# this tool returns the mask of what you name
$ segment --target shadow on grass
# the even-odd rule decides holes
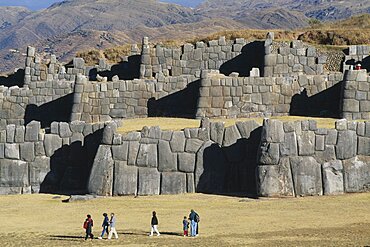
[[[49,236],[51,240],[71,240],[84,239],[85,237],[81,235],[82,236],[77,236],[61,235],[51,235]]]

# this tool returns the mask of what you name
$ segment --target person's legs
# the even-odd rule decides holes
[[[194,220],[191,220],[191,235],[193,238],[196,234],[196,224]]]
[[[112,227],[108,235],[108,239],[111,239],[113,233],[113,229]]]
[[[157,227],[159,226],[155,225],[153,227],[155,231],[157,234],[158,237],[160,234]]]
[[[151,227],[151,231],[150,236],[153,236],[154,228],[153,224]]]
[[[88,238],[90,234],[89,234],[87,230],[86,233],[85,240],[87,240],[87,238]]]
[[[199,223],[198,221],[196,228],[196,235],[200,234],[199,233]]]
[[[112,229],[114,229],[113,233],[114,233],[116,239],[118,239],[118,234],[115,228]]]

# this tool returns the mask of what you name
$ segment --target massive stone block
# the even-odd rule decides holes
[[[179,171],[183,172],[192,173],[193,173],[195,169],[196,155],[195,153],[179,153],[178,156],[178,161]]]
[[[315,152],[315,136],[314,132],[310,131],[305,131],[298,135],[298,151],[300,156],[306,156],[313,155]]]
[[[136,165],[136,161],[140,145],[138,141],[131,141],[129,142],[128,155],[128,165]]]
[[[237,122],[236,125],[242,138],[244,138],[248,139],[253,131],[261,126],[257,123],[257,122],[253,120],[254,121],[241,122]]]
[[[88,183],[88,189],[89,193],[104,196],[108,196],[112,195],[113,179],[114,162],[112,156],[111,147],[107,145],[100,145],[96,155],[94,161],[91,171]]]
[[[296,196],[304,196],[323,195],[322,185],[321,166],[313,157],[294,157],[290,159],[291,167],[292,171],[295,190]]]
[[[322,169],[323,178],[324,194],[327,195],[333,195],[340,194],[344,193],[343,174],[343,166],[341,161],[337,160],[329,162],[323,164]]]
[[[296,156],[297,154],[297,142],[296,133],[294,132],[287,132],[289,133],[285,133],[284,140],[284,142],[280,144],[280,155],[283,156]]]
[[[5,158],[14,159],[20,159],[20,155],[19,144],[12,144],[6,143],[5,146]]]
[[[129,142],[125,141],[120,145],[113,145],[112,148],[113,159],[115,160],[122,161],[127,161],[128,159],[128,150]]]
[[[276,120],[269,119],[265,119],[264,122],[264,124],[262,132],[262,138],[261,136],[262,142],[269,142],[279,143],[284,141],[284,133],[283,122]]]
[[[210,125],[210,136],[211,140],[219,144],[219,145],[223,145],[222,144],[224,133],[224,128],[225,130],[224,123],[220,122],[211,122]]]
[[[127,162],[118,161],[120,162],[115,161],[114,178],[114,188],[113,195],[117,196],[124,195],[137,195],[138,189],[138,168],[134,166],[129,166],[128,167]]]
[[[155,168],[158,166],[157,157],[157,145],[155,144],[140,144],[140,146],[137,158],[137,165],[139,166],[146,167],[150,167]]]
[[[195,193],[195,187],[194,174],[192,173],[188,173],[186,174],[187,178],[187,193]]]
[[[279,154],[279,144],[277,143],[262,143],[260,147],[260,152],[259,162],[260,164],[269,165],[277,165],[279,162],[280,157]]]
[[[171,138],[170,144],[172,152],[184,152],[185,148],[185,136],[183,131],[175,131],[174,133],[173,131],[172,140]]]
[[[281,159],[279,165],[265,165],[257,167],[257,192],[259,196],[273,197],[275,196],[279,197],[280,196],[294,196],[294,191],[293,184],[292,175],[290,167],[289,159],[290,158],[286,157]]]
[[[162,172],[171,171],[177,171],[177,155],[174,153],[172,153],[169,142],[161,140],[160,140],[158,144],[158,170]]]
[[[22,160],[30,162],[34,160],[35,158],[35,154],[34,143],[26,142],[28,143],[21,143],[20,146],[20,157]]]
[[[46,156],[51,157],[54,153],[57,150],[62,147],[63,143],[63,140],[57,135],[51,134],[47,134],[46,136],[45,134],[44,145]]]
[[[358,147],[357,154],[361,155],[370,156],[370,138],[364,137],[358,137]]]
[[[359,192],[366,191],[370,189],[370,157],[360,156],[347,160],[343,160],[344,174],[344,178],[345,192]]]
[[[357,148],[357,137],[356,132],[351,130],[346,130],[348,131],[339,131],[338,134],[338,139],[336,147],[336,153],[337,159],[343,160],[352,158],[356,156]]]
[[[163,172],[162,174],[161,187],[161,194],[179,194],[186,193],[187,189],[186,173],[174,172]]]
[[[25,139],[26,142],[31,142],[38,141],[38,137],[40,130],[41,127],[40,122],[32,121],[26,126]]]
[[[138,180],[139,178],[138,185],[138,194],[141,195],[158,195],[160,191],[160,174],[157,169],[153,168],[148,168],[140,167],[139,169],[139,173]]]
[[[26,162],[17,160],[1,159],[0,162],[0,187],[24,187],[29,186],[29,172],[28,165]]]
[[[32,192],[37,193],[40,191],[40,186],[44,181],[51,168],[50,165],[50,159],[51,158],[43,156],[45,157],[36,157],[34,161],[29,163],[29,174],[30,184],[32,187]]]
[[[198,152],[198,151],[204,142],[204,141],[197,139],[187,139],[186,144],[185,151],[190,153],[194,153]]]

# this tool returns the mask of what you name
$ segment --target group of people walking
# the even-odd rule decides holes
[[[106,234],[108,235],[108,239],[111,239],[114,233],[116,239],[118,239],[118,235],[116,229],[116,218],[114,213],[111,213],[111,218],[109,219],[107,213],[103,213],[103,217],[104,217],[102,225],[102,232],[98,239],[103,239],[105,233]],[[87,217],[85,221],[84,220],[83,228],[85,229],[86,233],[85,240],[86,240],[90,237],[92,240],[94,237],[93,233],[92,235],[93,220],[91,216],[92,215],[87,215]]]
[[[198,236],[198,232],[200,219],[199,214],[192,209],[188,217],[184,216],[183,223],[182,221],[184,237],[189,236],[189,228],[190,230],[190,237],[194,237]],[[116,239],[118,239],[118,235],[116,229],[116,218],[114,213],[111,213],[111,217],[109,220],[107,212],[103,214],[103,218],[104,217],[102,225],[102,232],[98,239],[103,239],[105,233],[108,237],[108,239],[111,239],[114,233]],[[85,241],[89,238],[93,239],[94,235],[92,234],[93,220],[91,215],[87,215],[87,217],[84,222],[83,227],[86,231]],[[156,212],[153,210],[151,221],[151,231],[149,235],[150,237],[153,236],[154,232],[160,237],[160,232],[158,231],[158,227],[159,223]]]

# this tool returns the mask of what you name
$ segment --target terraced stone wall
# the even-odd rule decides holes
[[[70,123],[56,122],[52,123],[50,130],[46,133],[41,127],[40,122],[33,121],[26,126],[7,125],[5,130],[0,131],[0,194],[23,194],[44,192],[47,193],[86,193],[86,184],[97,149],[101,142],[104,124],[87,124],[83,122],[74,122]]]
[[[277,196],[298,196],[331,195],[347,193],[368,191],[370,187],[370,122],[354,122],[343,120],[337,120],[335,129],[325,129],[317,128],[316,122],[312,120],[308,121],[288,122],[284,123],[276,120],[265,120],[262,133],[261,144],[259,149],[257,175],[258,195],[270,197]]]
[[[255,195],[256,191],[255,177],[256,157],[261,131],[261,127],[254,121],[243,122],[227,127],[222,123],[204,120],[200,128],[187,129],[180,131],[164,131],[157,127],[145,128],[140,132],[135,132],[124,134],[117,133],[115,125],[106,126],[104,133],[103,143],[99,148],[93,164],[88,187],[90,193],[101,195],[151,195],[188,193],[199,192],[217,194],[242,193]]]
[[[312,76],[306,75],[301,75],[297,78],[289,77],[249,77],[225,76],[217,72],[212,72],[208,73],[204,72],[202,76],[199,96],[198,107],[196,115],[198,118],[207,117],[211,118],[220,117],[232,118],[239,117],[266,117],[284,115],[329,116],[339,116],[339,108],[341,89],[340,83],[343,78],[343,73],[336,73]]]

